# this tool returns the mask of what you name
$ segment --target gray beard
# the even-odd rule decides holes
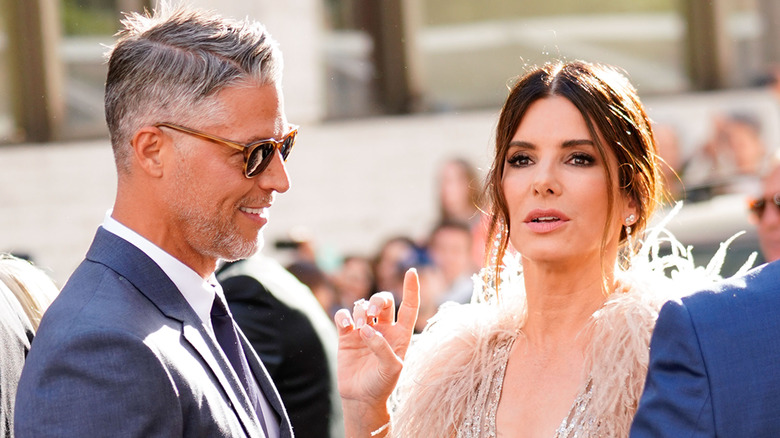
[[[216,259],[231,261],[247,258],[256,253],[263,246],[262,229],[258,234],[257,238],[251,241],[243,239],[240,233],[228,219],[221,218],[214,210],[206,211],[209,207],[203,207],[187,202],[194,197],[198,197],[197,193],[193,194],[189,188],[198,186],[193,184],[194,176],[186,167],[177,169],[178,190],[171,193],[167,200],[174,210],[180,223],[186,224],[188,229],[186,235],[187,243],[200,254]]]
[[[212,258],[232,261],[247,258],[254,254],[263,246],[264,241],[261,230],[255,240],[244,240],[238,231],[232,228],[229,221],[220,221],[213,212],[205,213],[201,211],[184,201],[185,197],[173,197],[172,202],[181,222],[187,224],[188,229],[187,236],[188,244],[201,254]]]

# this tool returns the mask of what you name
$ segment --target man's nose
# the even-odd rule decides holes
[[[286,192],[290,187],[290,180],[285,163],[279,150],[275,150],[271,161],[265,169],[260,174],[255,177],[257,181],[256,182],[260,188],[268,191],[272,190],[281,193]]]

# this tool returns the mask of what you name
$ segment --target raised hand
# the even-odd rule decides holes
[[[339,334],[338,365],[338,377],[339,391],[342,399],[347,436],[366,436],[389,421],[386,403],[398,380],[417,318],[419,307],[419,282],[416,270],[411,269],[404,274],[403,299],[395,321],[395,305],[392,293],[382,292],[375,294],[369,299],[356,302],[351,314],[347,309],[338,310],[334,318]]]

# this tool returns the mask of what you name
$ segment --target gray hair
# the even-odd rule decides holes
[[[281,53],[276,42],[260,23],[246,19],[241,21],[229,20],[210,12],[182,7],[163,6],[151,14],[128,13],[122,21],[123,29],[118,33],[119,39],[108,55],[108,70],[104,99],[106,118],[117,167],[120,174],[129,170],[132,137],[139,128],[159,122],[205,121],[214,116],[220,109],[214,96],[224,88],[248,83],[260,86],[280,83],[283,64]]]

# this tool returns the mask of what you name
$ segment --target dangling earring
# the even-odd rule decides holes
[[[498,300],[498,291],[500,283],[500,274],[502,267],[501,265],[503,261],[499,258],[502,242],[507,233],[507,225],[503,218],[499,217],[496,224],[496,228],[494,234],[490,239],[491,243],[489,249],[489,253],[486,262],[486,266],[483,270],[483,285],[482,302],[490,302],[494,299]]]
[[[626,239],[628,251],[628,254],[634,254],[634,249],[633,242],[631,232],[632,234],[632,225],[636,222],[636,217],[634,214],[630,214],[625,220],[626,224],[625,229],[626,227]]]
[[[497,266],[501,264],[502,260],[499,260],[499,251],[503,237],[506,232],[506,223],[502,217],[497,220],[495,233],[492,240],[491,251],[489,261],[489,266]]]

